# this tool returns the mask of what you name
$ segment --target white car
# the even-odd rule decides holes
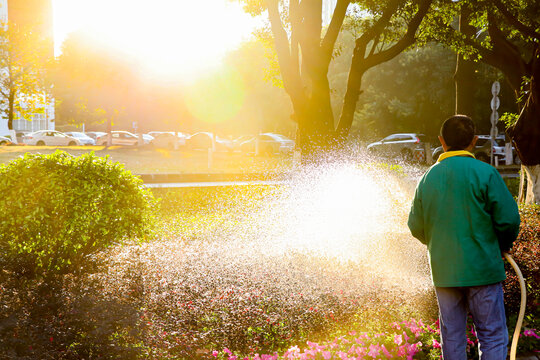
[[[81,145],[81,143],[78,139],[55,130],[40,130],[24,135],[23,142],[28,145],[45,146],[74,146]]]
[[[174,148],[174,144],[177,143],[178,146],[185,146],[185,140],[188,135],[177,131],[177,135],[175,137],[175,133],[171,131],[153,131],[146,134],[153,137],[151,144],[157,147],[164,148]]]
[[[231,152],[233,151],[232,141],[216,136],[209,132],[198,132],[186,138],[185,146],[191,150],[206,150],[210,149],[214,144],[214,148],[216,151]]]
[[[2,136],[0,136],[0,145],[8,145],[12,144],[12,142],[10,138]]]
[[[134,146],[138,145],[138,136],[134,134],[127,131],[111,131],[112,145],[119,145]],[[108,134],[106,133],[96,139],[96,144],[102,146],[107,146]],[[153,140],[153,137],[143,133],[143,141],[146,146]]]
[[[97,142],[97,139],[102,136],[107,134],[106,132],[94,131],[90,131],[88,132],[84,132],[86,133],[84,134],[93,139]]]
[[[258,147],[259,153],[268,155],[281,154],[288,154],[293,152],[295,143],[294,141],[282,135],[273,133],[264,133],[253,137],[250,139],[245,141],[240,144],[240,151],[247,153],[254,153],[256,149],[258,141]]]
[[[73,137],[78,139],[82,145],[94,145],[96,144],[95,140],[90,137],[87,135],[81,132],[67,132],[64,134],[66,134]]]

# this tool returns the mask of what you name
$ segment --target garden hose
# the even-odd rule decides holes
[[[524,279],[522,273],[513,258],[508,253],[504,252],[503,254],[506,259],[511,265],[516,273],[518,277],[520,286],[521,294],[521,301],[519,314],[517,320],[512,342],[510,354],[510,360],[515,360],[516,358],[517,345],[519,338],[524,317],[526,304],[526,289]]]

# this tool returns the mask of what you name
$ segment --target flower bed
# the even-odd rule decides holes
[[[10,359],[25,358],[92,359],[96,358],[211,359],[295,359],[393,358],[438,359],[441,355],[436,321],[418,321],[411,318],[430,320],[437,316],[434,296],[423,272],[399,275],[403,268],[396,261],[388,270],[373,264],[339,259],[308,251],[283,251],[264,238],[259,243],[243,241],[251,234],[253,223],[250,216],[265,206],[260,200],[280,196],[273,187],[241,187],[155,192],[162,197],[162,222],[158,240],[143,244],[135,243],[105,251],[95,257],[96,267],[89,273],[59,277],[46,282],[16,278],[11,273],[0,272],[0,305],[6,310],[0,316],[0,357]],[[538,212],[525,213],[521,240],[531,248],[516,244],[513,255],[528,276],[537,276],[538,257],[533,256],[538,243]],[[529,312],[520,343],[521,352],[538,349],[538,309]],[[397,233],[390,234],[388,240],[398,245],[399,252],[409,248],[410,236]],[[469,359],[477,358],[474,333],[469,326]],[[538,281],[528,283],[533,292],[538,290]],[[265,222],[275,221],[271,216]]]

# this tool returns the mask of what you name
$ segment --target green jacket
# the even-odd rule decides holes
[[[478,286],[503,281],[506,277],[501,252],[510,249],[519,232],[520,219],[517,205],[498,172],[495,168],[470,156],[462,156],[465,151],[446,153],[444,159],[431,167],[424,175],[418,183],[409,216],[408,225],[413,236],[428,246],[430,266],[434,285],[440,287]]]

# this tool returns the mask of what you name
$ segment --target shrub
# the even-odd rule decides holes
[[[81,267],[90,254],[119,242],[128,235],[142,237],[148,234],[154,221],[153,209],[156,203],[151,193],[141,187],[142,181],[124,169],[123,165],[98,157],[91,153],[76,158],[60,150],[50,155],[28,154],[0,167],[0,263],[4,268],[18,273],[33,274],[46,272],[53,273],[65,273]]]
[[[520,232],[517,240],[514,244],[511,254],[521,271],[525,280],[527,291],[527,303],[524,324],[525,329],[538,329],[540,326],[540,206],[534,205],[520,207],[521,217],[521,223]],[[520,288],[518,278],[509,263],[506,264],[507,278],[504,284],[506,311],[509,319],[510,334],[513,334],[515,324],[520,305]],[[529,337],[525,336],[520,339],[520,348],[524,350],[531,350],[538,347],[539,341],[534,337]]]

